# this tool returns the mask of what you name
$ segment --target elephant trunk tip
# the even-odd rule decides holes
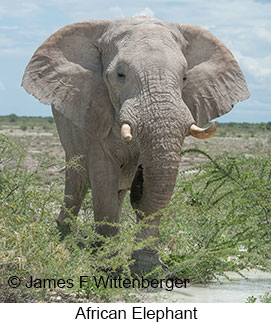
[[[211,124],[208,128],[201,128],[199,127],[194,124],[191,125],[189,132],[189,134],[198,139],[207,139],[214,135],[216,131],[217,126],[217,122],[215,120],[215,122]]]

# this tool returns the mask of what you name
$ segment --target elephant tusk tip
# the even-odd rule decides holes
[[[202,128],[198,127],[194,124],[190,127],[189,134],[195,137],[195,138],[202,139],[207,139],[214,135],[216,131],[217,126],[217,122],[215,121],[207,128]]]
[[[126,134],[122,136],[124,137],[123,138],[124,142],[128,143],[131,142],[132,138],[132,135],[130,134]]]

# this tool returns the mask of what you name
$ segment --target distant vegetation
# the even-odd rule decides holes
[[[0,117],[0,122],[1,124],[14,123],[33,123],[37,124],[50,123],[50,124],[54,123],[54,121],[53,117],[27,116],[18,116],[15,114],[9,114],[11,115],[1,116]]]
[[[227,123],[218,123],[219,125],[217,133],[218,136],[237,136],[241,134],[245,135],[254,136],[260,133],[262,133],[262,134],[266,132],[270,134],[271,132],[271,122],[263,123],[264,122],[258,123],[249,123],[243,122],[245,123],[239,123],[229,122]]]
[[[237,135],[241,133],[253,134],[261,132],[271,132],[271,121],[266,123],[260,122],[262,123],[249,123],[245,122],[241,123],[230,122],[226,123],[221,123],[218,121],[219,126],[217,131],[216,136],[232,136]],[[4,116],[0,116],[0,126],[6,125],[24,127],[28,129],[35,127],[40,127],[47,126],[49,130],[52,126],[55,123],[53,117],[47,117],[25,116],[18,116],[14,114]]]
[[[4,116],[0,116],[0,129],[4,127],[2,126],[18,127],[24,131],[28,129],[29,130],[33,130],[36,128],[41,128],[45,130],[49,130],[54,128],[55,127],[55,123],[53,117],[46,117],[24,116],[18,116],[15,114],[9,114],[11,115]]]

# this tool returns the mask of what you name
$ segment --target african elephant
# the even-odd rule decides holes
[[[190,134],[200,138],[207,138],[215,132],[215,123],[206,129],[201,128],[211,120],[230,111],[234,104],[249,97],[246,81],[236,61],[229,50],[209,31],[197,26],[179,23],[168,23],[158,19],[146,17],[136,17],[112,21],[92,20],[71,24],[54,33],[37,49],[26,68],[23,78],[22,85],[28,93],[32,94],[43,103],[51,105],[60,138],[68,161],[76,155],[84,156],[80,162],[88,175],[83,175],[70,169],[66,169],[65,196],[65,204],[76,216],[89,186],[92,190],[95,222],[97,220],[97,232],[105,236],[115,235],[118,231],[117,226],[109,225],[119,223],[122,203],[126,192],[130,189],[130,200],[139,220],[144,217],[151,226],[142,230],[137,237],[143,239],[149,236],[158,237],[160,215],[153,217],[149,216],[165,207],[172,195],[179,167],[181,147],[186,136]],[[159,262],[157,249],[150,247],[134,253],[135,269],[149,270]],[[63,208],[58,218],[58,223],[64,233],[70,229],[65,221],[68,215]],[[107,224],[98,224],[105,220]]]

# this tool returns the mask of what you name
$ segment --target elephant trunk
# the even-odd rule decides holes
[[[140,149],[140,160],[141,164],[138,167],[131,189],[131,203],[136,212],[139,217],[150,215],[165,207],[172,196],[179,167],[181,147],[185,137],[189,132],[190,126],[195,122],[189,110],[180,98],[178,102],[171,100],[162,100],[162,102],[156,102],[145,107],[141,105],[139,114],[133,120],[128,117],[133,114],[130,110],[131,105],[126,106],[122,111],[122,124],[128,124],[131,128],[125,126],[128,132],[124,132],[126,136],[131,132],[132,137],[137,139]]]
[[[132,185],[131,192],[131,201],[133,208],[137,211],[137,215],[141,217],[152,214],[165,207],[169,201],[172,195],[175,184],[178,171],[178,167],[179,163],[175,162],[171,162],[167,164],[157,162],[155,165],[144,166],[144,164],[140,165],[138,169],[134,180]]]

